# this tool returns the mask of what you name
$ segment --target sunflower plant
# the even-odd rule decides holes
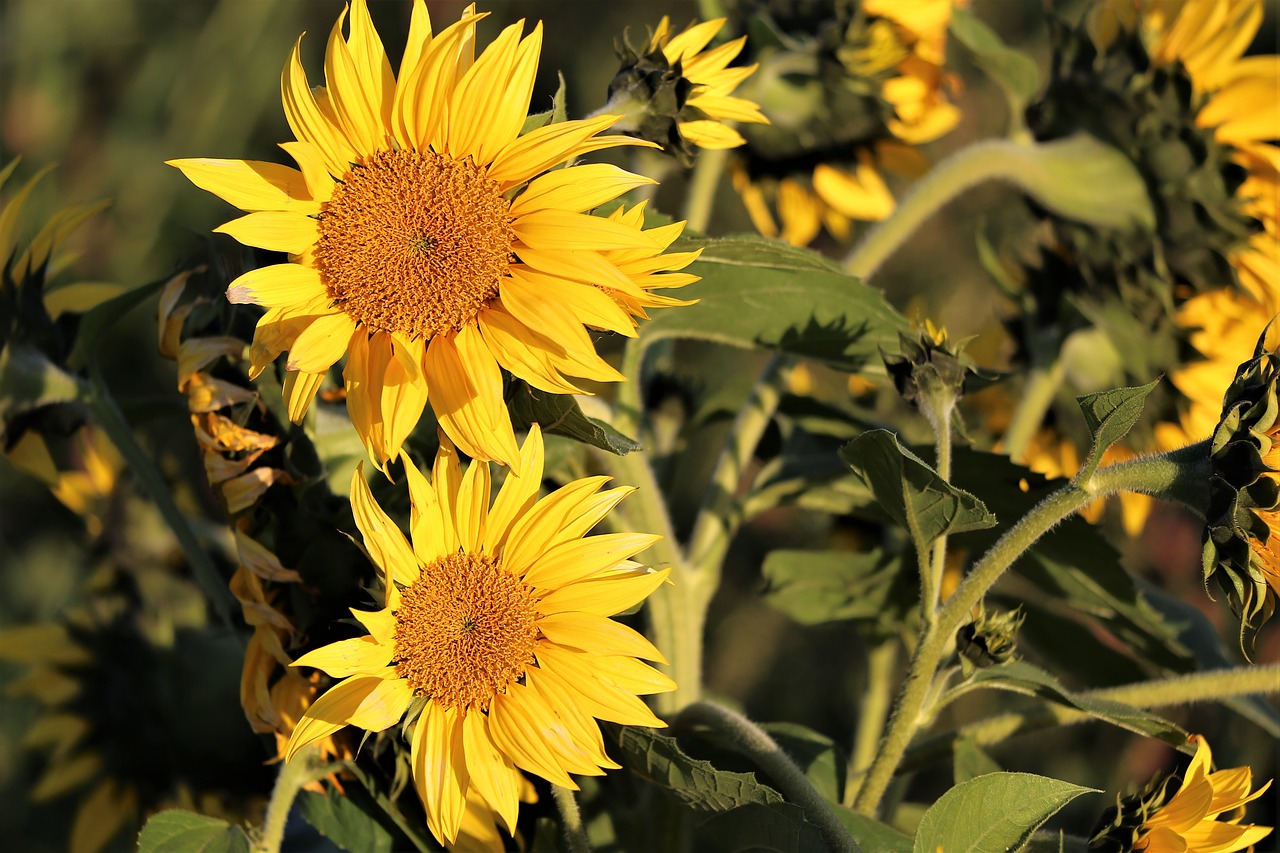
[[[344,4],[190,4],[161,31],[142,0],[119,0],[108,30],[144,46],[121,109],[103,151],[151,152],[115,187],[118,205],[71,203],[112,168],[67,144],[63,171],[7,156],[0,172],[0,586],[0,753],[0,824],[21,850],[264,853],[291,850],[646,851],[1150,851],[1232,853],[1274,844],[1280,654],[1273,617],[1280,588],[1280,351],[1276,128],[1280,76],[1262,0],[1112,0],[1027,6],[942,0],[709,0],[675,6],[348,1]],[[23,152],[65,117],[21,66],[1,124]],[[87,81],[124,68],[88,13],[64,18]],[[46,13],[18,0],[2,14],[25,52]],[[89,136],[107,125],[90,110],[73,127]]]

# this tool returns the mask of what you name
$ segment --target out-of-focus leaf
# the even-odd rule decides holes
[[[605,422],[586,416],[573,396],[553,394],[535,389],[523,383],[517,383],[508,395],[507,404],[516,430],[526,429],[533,423],[538,423],[545,434],[561,435],[618,455],[623,455],[640,449],[640,445]]]
[[[1187,743],[1187,733],[1177,726],[1150,712],[1121,703],[1074,694],[1061,685],[1053,675],[1031,664],[1019,661],[977,671],[961,688],[965,690],[981,685],[1037,697],[1081,711],[1093,717],[1133,732],[1162,740],[1178,748],[1191,751]]]
[[[871,430],[855,438],[840,450],[840,458],[870,486],[879,505],[897,522],[910,533],[918,549],[923,553],[939,536],[993,527],[997,519],[977,497],[944,481],[928,464],[900,445],[895,434],[885,430]]]
[[[704,249],[700,258],[688,269],[703,279],[678,290],[679,298],[701,300],[695,305],[658,312],[641,326],[640,334],[645,346],[670,338],[696,338],[744,348],[765,348],[821,360],[841,369],[856,371],[869,362],[879,364],[879,344],[895,341],[897,332],[906,330],[907,322],[885,301],[881,293],[842,271],[837,265],[813,252],[757,237],[742,236],[724,239],[684,239],[676,246],[681,250]]]
[[[692,809],[705,812],[722,812],[752,803],[772,805],[783,801],[777,791],[758,782],[754,774],[723,771],[716,768],[707,761],[691,758],[682,751],[674,739],[647,728],[604,725],[607,743],[611,740],[609,754],[634,773],[654,784]]]
[[[830,802],[838,802],[843,792],[846,768],[846,762],[831,739],[802,725],[788,722],[767,723],[763,727],[781,748],[806,775],[820,794]]]
[[[899,831],[870,817],[842,807],[834,807],[833,812],[865,853],[912,853],[912,839]]]
[[[1009,48],[989,26],[963,7],[953,8],[949,28],[951,35],[972,52],[979,67],[1003,89],[1009,101],[1011,124],[1021,127],[1024,110],[1039,89],[1039,73],[1035,61],[1022,52]]]
[[[530,853],[563,853],[563,846],[561,842],[563,837],[562,831],[558,824],[550,818],[542,817],[536,821],[534,838]]]
[[[143,827],[138,840],[138,853],[248,853],[250,847],[248,838],[243,830],[222,820],[180,810],[167,810],[155,814]]]
[[[1154,209],[1143,177],[1126,154],[1084,133],[1047,142],[1005,147],[1005,156],[1024,160],[1023,164],[1015,169],[1018,184],[1040,204],[1063,216],[1095,226],[1125,230],[1153,231],[1156,222]],[[1096,187],[1107,186],[1107,193],[1096,193]]]
[[[1002,772],[1003,768],[978,746],[972,738],[967,737],[962,739],[955,744],[953,756],[953,767],[954,781],[957,785],[975,778],[992,773]]]
[[[299,792],[297,803],[303,817],[316,829],[341,848],[354,853],[388,853],[393,849],[393,839],[391,833],[379,823],[377,819],[363,810],[350,799],[335,792],[327,795],[309,791]]]
[[[766,556],[762,571],[768,585],[765,595],[766,601],[801,624],[811,625],[846,619],[874,619],[880,615],[896,574],[900,568],[900,561],[876,551],[862,553],[821,551],[775,550]]]
[[[0,447],[9,442],[8,429],[14,418],[48,405],[71,402],[81,398],[83,390],[78,379],[60,368],[34,348],[22,343],[14,342],[0,350]]]
[[[1033,774],[1003,772],[984,775],[957,785],[945,793],[925,814],[918,829],[913,847],[914,853],[935,853],[939,850],[972,853],[1011,853],[1020,849],[1039,826],[1077,796],[1097,790]]]
[[[753,803],[713,815],[699,826],[697,834],[705,848],[728,853],[806,853],[828,849],[823,837],[816,826],[805,820],[803,810],[789,803],[778,802],[770,804]]]
[[[1092,445],[1088,456],[1077,477],[1079,482],[1087,482],[1097,467],[1107,449],[1130,431],[1141,415],[1145,399],[1155,389],[1158,379],[1145,385],[1109,390],[1086,395],[1077,398],[1092,436]]]
[[[68,365],[74,369],[81,369],[92,358],[107,332],[119,322],[124,316],[163,288],[169,279],[163,279],[136,287],[97,305],[81,317],[75,343],[68,357]]]

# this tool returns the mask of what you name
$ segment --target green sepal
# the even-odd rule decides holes
[[[617,455],[625,455],[640,449],[641,445],[603,421],[587,416],[572,395],[555,394],[535,389],[522,382],[515,382],[507,394],[507,404],[516,430],[527,429],[532,423],[538,423],[544,434],[564,436]]]

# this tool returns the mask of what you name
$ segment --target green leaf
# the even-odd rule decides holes
[[[573,396],[554,394],[535,389],[522,382],[514,384],[507,401],[515,429],[526,429],[533,423],[538,423],[545,434],[561,435],[618,455],[623,455],[640,449],[640,445],[605,422],[586,416]]]
[[[393,848],[393,838],[390,832],[372,815],[363,810],[349,798],[336,792],[331,792],[327,795],[309,791],[301,791],[297,798],[297,806],[305,820],[339,847],[352,853],[389,853]]]
[[[1002,771],[1001,766],[979,747],[971,737],[964,737],[955,744],[953,754],[953,771],[955,784],[959,784],[981,776]]]
[[[675,740],[647,728],[604,725],[606,742],[612,741],[610,755],[634,773],[655,785],[690,808],[704,812],[723,812],[749,804],[773,804],[782,802],[782,797],[773,789],[757,781],[754,774],[721,771],[707,761],[691,758],[682,751]]]
[[[901,563],[877,550],[863,553],[822,551],[774,550],[766,556],[762,570],[768,585],[765,594],[766,601],[801,624],[811,625],[840,620],[875,619],[880,615]]]
[[[803,810],[789,803],[777,802],[769,805],[754,803],[716,814],[702,823],[698,828],[697,834],[703,849],[710,849],[726,853],[805,853],[827,849],[826,842],[817,827],[805,820]]]
[[[841,369],[856,371],[869,362],[879,364],[879,344],[896,342],[897,332],[907,330],[907,321],[885,302],[883,295],[816,253],[757,237],[742,236],[724,239],[684,239],[675,246],[681,251],[702,248],[702,256],[688,269],[703,279],[678,290],[679,298],[701,300],[695,305],[655,312],[639,329],[644,346],[672,338],[695,338],[743,348],[764,348],[817,359]]]
[[[847,764],[834,742],[828,737],[799,724],[787,722],[766,723],[763,727],[787,755],[805,774],[818,792],[829,802],[838,802],[843,792]]]
[[[1020,849],[1038,827],[1070,801],[1083,794],[1098,791],[1058,780],[1027,773],[993,773],[959,784],[945,793],[924,815],[915,838],[914,853],[935,853],[939,850],[956,853],[1011,853]]]
[[[1020,661],[977,671],[959,690],[966,692],[973,687],[987,686],[1033,696],[1081,711],[1095,718],[1136,733],[1162,740],[1178,748],[1187,749],[1187,733],[1179,727],[1152,713],[1118,702],[1075,694],[1063,687],[1053,675],[1031,664]]]
[[[562,122],[567,119],[566,100],[567,100],[566,85],[563,73],[559,73],[559,86],[553,98],[552,109],[546,111],[528,115],[519,134],[523,135],[550,124]]]
[[[1016,152],[1022,161],[1017,171],[1017,183],[1039,203],[1062,216],[1099,227],[1129,230],[1136,228],[1151,232],[1155,226],[1155,212],[1142,175],[1126,155],[1086,134],[1078,134],[1068,138],[1018,147]]]
[[[552,818],[541,817],[536,820],[534,838],[530,853],[563,853],[563,832],[560,826]]]
[[[155,814],[142,829],[138,841],[138,853],[248,853],[250,847],[248,838],[241,828],[229,824],[225,821],[180,810],[166,810]]]
[[[12,442],[8,432],[13,421],[20,416],[45,406],[76,401],[82,397],[83,389],[78,379],[60,368],[35,348],[19,342],[13,342],[0,350],[0,448]]]
[[[1076,482],[1084,483],[1089,480],[1106,450],[1130,431],[1141,416],[1145,400],[1159,383],[1158,379],[1144,385],[1103,391],[1078,397],[1077,401],[1083,413],[1092,437],[1092,445],[1088,457],[1077,476]]]
[[[849,809],[837,806],[833,808],[833,812],[864,853],[912,853],[912,839],[899,831],[868,816],[857,813]]]
[[[951,35],[973,53],[977,65],[1004,90],[1009,102],[1011,128],[1022,128],[1024,110],[1035,95],[1040,86],[1039,73],[1035,61],[1023,53],[1008,47],[989,26],[964,8],[953,8],[949,27]]]
[[[72,369],[81,369],[95,355],[105,336],[124,316],[164,287],[169,279],[162,279],[132,289],[94,307],[81,317],[75,343],[66,361]]]
[[[921,554],[941,535],[966,532],[995,526],[997,520],[975,496],[946,482],[927,464],[901,445],[894,434],[885,430],[871,430],[855,438],[840,450],[840,458],[868,484],[881,508],[910,533]]]

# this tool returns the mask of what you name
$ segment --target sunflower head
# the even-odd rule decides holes
[[[928,405],[925,401],[937,399],[942,395],[954,402],[965,394],[967,380],[976,375],[974,364],[964,353],[965,341],[956,342],[949,339],[945,328],[935,327],[931,321],[926,321],[925,327],[914,335],[899,334],[900,345],[898,354],[881,353],[886,369],[901,397],[907,402],[922,408]]]
[[[769,123],[754,102],[730,94],[757,69],[755,65],[728,67],[745,46],[745,37],[707,49],[726,21],[722,18],[693,25],[673,37],[668,17],[664,17],[645,43],[637,49],[625,38],[616,46],[621,66],[609,86],[607,111],[619,111],[623,117],[614,128],[655,143],[687,167],[691,165],[697,148],[720,149],[741,146],[745,139],[724,122]]]
[[[1252,791],[1252,771],[1247,767],[1213,771],[1211,750],[1206,740],[1198,735],[1191,735],[1196,752],[1182,775],[1158,776],[1139,793],[1117,799],[1117,804],[1103,814],[1090,840],[1089,849],[1101,853],[1200,851],[1227,853],[1248,849],[1271,833],[1273,828],[1241,823],[1247,803],[1261,796],[1270,786],[1270,782]]]
[[[346,356],[343,372],[348,412],[371,457],[381,467],[396,457],[429,401],[444,432],[470,457],[515,465],[520,455],[503,396],[503,370],[547,393],[586,393],[575,381],[618,381],[623,377],[597,355],[588,327],[632,336],[647,308],[685,304],[650,291],[687,284],[697,277],[673,272],[694,261],[696,253],[662,254],[681,232],[683,223],[645,228],[643,207],[619,209],[606,218],[590,212],[650,180],[604,164],[575,165],[579,156],[615,146],[651,144],[624,135],[602,135],[618,116],[546,123],[526,122],[543,37],[540,24],[525,36],[523,20],[506,28],[477,56],[476,26],[485,16],[468,7],[458,22],[434,32],[423,0],[415,0],[402,63],[394,72],[364,0],[355,0],[336,23],[326,49],[325,86],[311,88],[296,45],[281,78],[284,111],[297,140],[282,144],[299,168],[254,161],[199,159],[172,161],[192,182],[247,212],[219,229],[250,246],[287,254],[288,262],[249,271],[229,284],[227,299],[263,307],[251,349],[253,379],[287,351],[284,386],[290,417],[299,422],[335,364]],[[721,86],[722,62],[708,87]],[[696,107],[697,86],[687,97]]]
[[[606,754],[596,718],[631,725],[663,725],[637,696],[675,689],[670,679],[638,660],[664,661],[660,653],[637,632],[608,618],[643,600],[662,583],[668,571],[651,572],[628,558],[654,543],[656,536],[628,533],[586,535],[631,489],[600,490],[607,477],[573,481],[539,500],[544,446],[536,424],[492,504],[490,465],[476,461],[463,473],[454,447],[444,437],[429,480],[403,455],[411,503],[411,536],[406,538],[373,498],[361,471],[352,480],[351,504],[366,547],[386,583],[382,609],[353,612],[368,634],[316,649],[295,661],[342,679],[309,708],[293,731],[287,756],[349,724],[377,733],[400,724],[410,742],[410,765],[433,835],[444,844],[458,839],[465,816],[480,808],[514,833],[524,770],[576,790],[570,774],[597,775],[617,766]]]
[[[1280,390],[1277,386],[1280,375],[1280,326],[1273,321],[1260,337],[1253,358],[1241,364],[1224,398],[1221,418],[1211,440],[1210,498],[1203,551],[1204,581],[1215,578],[1240,617],[1242,636],[1246,628],[1257,628],[1271,617],[1280,588]]]

